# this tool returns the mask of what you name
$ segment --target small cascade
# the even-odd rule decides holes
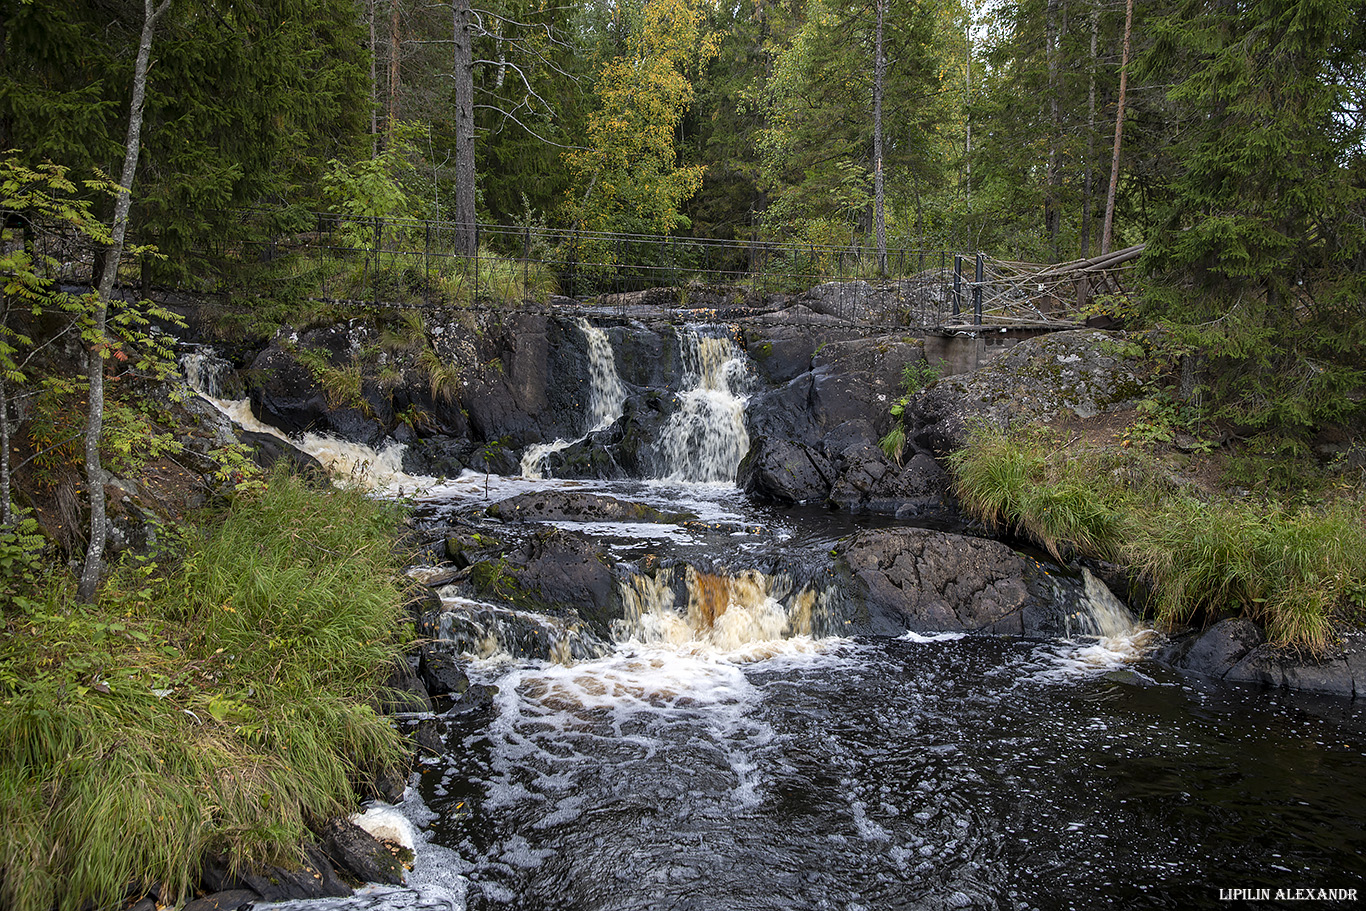
[[[258,420],[253,413],[248,399],[226,399],[222,394],[230,392],[231,365],[208,347],[182,356],[180,363],[189,386],[224,415],[247,431],[271,435],[296,447],[317,459],[335,479],[364,485],[385,493],[411,493],[432,485],[436,479],[409,475],[402,470],[403,445],[393,441],[380,450],[325,434],[305,433],[298,439],[291,438],[279,429]]]
[[[218,356],[212,348],[200,347],[181,356],[180,366],[188,384],[193,390],[211,400],[223,400],[232,398],[235,390],[231,389],[233,374],[233,369],[230,362]]]
[[[829,635],[835,626],[833,603],[830,593],[795,584],[791,578],[781,574],[770,576],[753,569],[725,575],[706,572],[689,565],[682,568],[663,568],[652,574],[633,575],[619,584],[625,618],[614,624],[613,635],[619,641],[678,650],[722,655],[733,660],[758,660],[782,653],[813,649],[815,638]]]
[[[501,657],[523,660],[543,660],[566,664],[603,657],[611,652],[611,646],[601,640],[580,623],[566,621],[550,616],[467,599],[448,592],[443,594],[443,608],[436,631],[437,638],[452,643],[457,650],[485,659]]]
[[[1065,641],[1049,648],[1049,663],[1032,679],[1041,680],[1067,680],[1077,676],[1112,670],[1126,666],[1144,656],[1155,632],[1140,623],[1124,603],[1087,569],[1083,568],[1081,580],[1054,580],[1058,612],[1054,619],[1057,625],[1055,633]]]
[[[550,443],[536,444],[527,448],[521,460],[521,473],[524,478],[541,479],[549,456],[581,441],[591,434],[608,428],[622,416],[627,391],[616,369],[615,354],[606,333],[600,328],[593,326],[584,318],[579,318],[578,325],[586,339],[590,382],[586,432],[576,440],[558,439]]]
[[[680,393],[680,409],[671,416],[662,430],[658,445],[663,480],[712,483],[734,482],[737,467],[749,448],[749,439],[744,420],[744,410],[750,378],[745,357],[730,335],[705,327],[688,327],[679,333],[685,368],[685,391]]]

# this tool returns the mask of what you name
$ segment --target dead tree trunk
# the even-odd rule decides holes
[[[470,0],[453,0],[454,53],[453,68],[456,139],[455,158],[455,212],[456,252],[466,255],[475,255],[477,243],[475,177],[473,54],[472,16]]]
[[[1126,100],[1127,76],[1127,67],[1129,59],[1134,0],[1127,0],[1119,91],[1110,177],[1101,242],[1101,254],[1108,253],[1112,238],[1114,208],[1118,178]]]

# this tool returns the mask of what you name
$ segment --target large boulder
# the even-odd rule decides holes
[[[737,470],[737,485],[760,502],[787,504],[825,500],[836,476],[834,468],[819,449],[800,442],[763,437],[755,441]]]
[[[1071,330],[1028,339],[1012,347],[975,372],[943,378],[913,398],[904,420],[918,446],[943,454],[960,448],[977,426],[1002,428],[1048,420],[1063,413],[1088,418],[1104,412],[1132,408],[1142,389],[1137,348],[1119,336],[1093,330]]]
[[[973,631],[1024,634],[1031,630],[1026,614],[1034,600],[1027,578],[1034,572],[1030,563],[1000,542],[917,528],[865,530],[841,541],[836,550],[837,568],[849,578],[849,591],[859,608],[855,620],[873,634],[896,634],[902,632]]]

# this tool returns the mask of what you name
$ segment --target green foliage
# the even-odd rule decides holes
[[[873,194],[873,163],[869,154],[873,134],[872,99],[874,15],[868,6],[832,0],[811,0],[786,41],[773,41],[771,76],[745,90],[745,109],[766,116],[752,138],[759,154],[757,184],[769,198],[763,221],[776,233],[799,243],[848,248],[858,233],[866,231]],[[944,47],[931,39],[936,26],[936,9],[931,6],[887,0],[884,136],[897,137],[886,144],[884,166],[893,234],[899,216],[910,221],[908,210],[920,208],[920,195],[945,176],[940,131],[944,124],[942,71]]]
[[[163,902],[185,896],[205,850],[224,850],[235,865],[289,856],[311,823],[355,805],[353,786],[364,770],[401,766],[404,753],[395,730],[369,707],[386,672],[398,658],[402,612],[393,542],[397,518],[393,508],[353,491],[314,491],[295,479],[276,478],[261,495],[245,497],[229,515],[209,518],[202,533],[188,536],[188,548],[177,570],[146,563],[116,571],[98,606],[73,605],[68,590],[51,587],[45,599],[4,603],[8,633],[0,643],[0,822],[7,834],[0,847],[0,905],[24,911],[119,905],[129,889],[161,884]]]
[[[1077,553],[1108,558],[1117,552],[1123,533],[1119,509],[1122,487],[1107,495],[1100,476],[1101,466],[1089,460],[1059,457],[1045,449],[1043,438],[982,430],[969,446],[951,455],[950,464],[955,476],[955,490],[963,505],[992,529],[1016,529],[1037,541],[1057,558]]]
[[[32,611],[38,608],[39,587],[45,576],[42,556],[47,543],[36,520],[25,515],[12,527],[0,527],[0,603],[12,604],[17,611]]]
[[[588,149],[566,153],[565,159],[575,180],[568,209],[574,223],[585,230],[669,233],[687,226],[678,208],[702,184],[702,167],[678,167],[674,136],[694,96],[692,74],[715,53],[715,38],[703,32],[702,6],[694,0],[656,0],[643,6],[639,27],[627,37],[625,52],[605,65],[597,78],[598,109],[589,115],[586,132]]]
[[[1154,511],[1136,526],[1126,549],[1129,559],[1154,588],[1158,618],[1169,623],[1188,622],[1201,613],[1210,616],[1232,608],[1264,623],[1270,641],[1321,651],[1330,639],[1334,615],[1345,609],[1366,580],[1366,530],[1362,521],[1362,504],[1350,500],[1297,508],[1256,501],[1225,501],[1203,502],[1183,498]]]

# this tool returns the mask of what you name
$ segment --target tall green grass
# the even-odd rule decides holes
[[[1059,559],[1074,553],[1112,558],[1118,550],[1122,536],[1121,501],[1128,495],[1121,482],[1110,486],[1100,479],[1108,467],[1072,455],[1063,450],[1049,451],[1042,437],[1013,436],[995,430],[978,432],[971,445],[952,454],[949,463],[955,477],[955,491],[965,508],[994,530],[1012,529],[1028,535]]]
[[[1151,459],[1142,452],[1078,449],[1039,434],[984,431],[950,458],[957,493],[964,507],[994,529],[1008,528],[1024,534],[1058,557],[1078,555],[1117,560],[1129,566],[1152,589],[1155,618],[1167,624],[1182,624],[1236,612],[1262,623],[1271,642],[1320,652],[1329,644],[1335,624],[1348,620],[1360,623],[1366,602],[1366,526],[1360,495],[1296,507],[1270,500],[1201,498],[1174,490]]]
[[[206,522],[204,535],[192,535],[181,564],[171,573],[150,565],[127,568],[105,592],[98,607],[80,607],[62,590],[52,590],[39,609],[5,612],[9,632],[0,648],[0,855],[0,906],[22,911],[111,906],[159,882],[162,901],[187,894],[206,850],[224,851],[235,866],[291,858],[310,825],[356,805],[356,786],[367,772],[400,770],[406,755],[396,731],[371,706],[400,651],[402,616],[394,509],[351,491],[313,491],[295,479],[277,478],[258,497]]]

